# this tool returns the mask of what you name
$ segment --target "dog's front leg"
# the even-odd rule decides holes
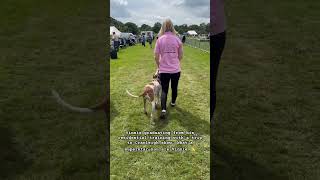
[[[144,104],[144,113],[147,114],[146,105],[146,98],[143,98]]]
[[[160,89],[158,96],[158,100],[159,108],[161,108],[161,91]]]
[[[159,107],[160,101],[159,96],[160,92],[158,88],[156,88],[155,93],[155,106],[157,110]]]
[[[158,108],[158,105],[159,103],[157,94],[155,94],[155,100],[154,98],[155,104],[155,108]]]
[[[161,86],[160,89],[159,88],[157,99],[158,103],[157,103],[160,110],[161,106]]]
[[[156,108],[155,100],[151,102],[152,107],[151,118],[152,119],[153,119]]]
[[[151,126],[155,125],[154,118],[156,110],[156,99],[153,99],[155,100],[151,102],[152,107],[150,121]]]

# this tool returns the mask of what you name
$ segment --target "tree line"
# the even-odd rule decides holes
[[[160,22],[156,22],[152,27],[146,24],[142,24],[140,27],[134,23],[132,22],[123,23],[111,17],[110,18],[110,26],[115,26],[119,31],[124,32],[129,32],[134,34],[138,34],[142,31],[152,31],[156,33],[158,33],[161,27],[161,23]],[[187,24],[177,25],[174,26],[176,31],[180,34],[182,34],[190,30],[194,30],[199,34],[208,34],[210,30],[210,24],[208,23],[202,23],[199,25],[194,25],[196,24],[190,25],[188,26]]]

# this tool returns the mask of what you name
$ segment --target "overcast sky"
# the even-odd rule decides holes
[[[162,22],[165,18],[169,18],[173,21],[174,25],[188,24],[189,25],[193,24],[208,23],[210,22],[210,0],[110,0],[111,10],[111,17],[112,17],[124,23],[131,21],[139,26],[143,24],[147,24],[153,26],[155,22]]]

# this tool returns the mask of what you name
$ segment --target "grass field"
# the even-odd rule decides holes
[[[218,179],[228,180],[241,179],[245,180],[268,179],[278,179],[307,180],[320,179],[320,110],[320,53],[320,20],[320,1],[291,1],[287,0],[281,1],[262,1],[250,0],[245,2],[238,0],[227,1],[226,7],[228,27],[227,42],[219,71],[217,89],[218,95],[216,117],[214,132],[214,146],[212,146],[214,153],[214,161],[213,172]]]
[[[210,129],[209,122],[209,62],[209,54],[186,46],[184,48],[184,57],[182,61],[182,72],[179,84],[178,93],[177,106],[173,108],[168,107],[168,119],[164,121],[157,119],[155,121],[155,125],[150,125],[150,117],[143,114],[143,103],[142,98],[136,99],[127,95],[125,90],[128,89],[135,94],[141,93],[145,84],[152,80],[152,76],[155,71],[155,64],[153,56],[153,49],[139,45],[122,50],[118,53],[119,59],[115,60],[111,60],[110,74],[111,108],[111,135],[110,139],[111,143],[111,179],[209,179],[209,153],[210,155],[209,140]],[[125,141],[117,139],[121,136],[125,135],[126,131],[193,131],[203,137],[203,140],[195,141],[193,145],[183,145],[190,149],[183,153],[175,152],[128,152],[123,149],[128,146]],[[167,147],[166,145],[157,145],[157,147]],[[168,95],[168,103],[171,98],[171,94]],[[140,147],[153,147],[149,145]],[[176,147],[171,144],[169,147]]]
[[[99,1],[87,1],[83,0],[75,2],[59,1],[45,1],[31,0],[27,1],[9,0],[2,0],[0,4],[0,115],[0,179],[101,179],[105,179],[106,167],[105,149],[106,139],[106,122],[104,113],[86,114],[74,113],[62,108],[51,98],[50,89],[55,88],[67,101],[80,106],[86,106],[97,103],[106,93],[106,69],[107,64],[106,57],[107,53],[106,49],[107,29],[106,25],[107,9],[105,2]]]

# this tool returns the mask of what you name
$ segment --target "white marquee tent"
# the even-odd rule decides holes
[[[191,30],[187,32],[188,35],[192,35],[193,36],[197,35],[196,31],[192,30]]]
[[[114,34],[113,33],[114,31],[116,35],[120,36],[121,34],[121,32],[114,26],[110,26],[110,35]]]

